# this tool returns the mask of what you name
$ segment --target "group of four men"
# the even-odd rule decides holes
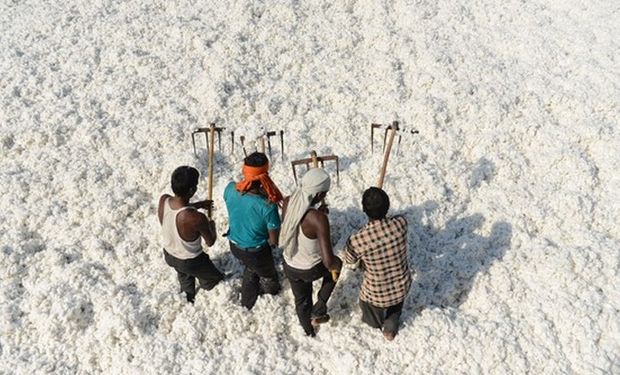
[[[245,266],[241,294],[241,304],[251,310],[259,295],[265,293],[275,295],[280,291],[280,282],[272,251],[279,246],[283,252],[283,268],[295,298],[296,311],[302,327],[307,335],[315,337],[317,326],[329,320],[327,302],[334,289],[343,261],[333,253],[327,207],[323,202],[330,188],[330,176],[320,168],[311,169],[305,174],[293,194],[285,198],[268,175],[269,163],[265,154],[257,152],[244,158],[243,181],[229,183],[223,193],[229,216],[228,238],[231,252]],[[390,197],[380,188],[369,188],[363,193],[362,206],[370,221],[348,239],[343,258],[346,263],[360,265],[364,273],[360,294],[360,305],[363,321],[373,327],[382,329],[385,339],[393,340],[397,332],[404,300],[412,282],[407,259],[407,222],[403,216],[387,217]],[[216,241],[216,231],[214,222],[196,209],[210,209],[213,203],[207,200],[190,204],[190,198],[196,193],[199,174],[195,167],[181,166],[172,173],[171,184],[174,196],[166,194],[160,198],[158,214],[161,225],[165,262],[176,270],[181,289],[192,304],[196,294],[195,278],[199,279],[199,288],[210,290],[226,276],[216,268],[202,248],[201,237],[209,247]],[[313,281],[323,279],[316,301],[313,305]]]

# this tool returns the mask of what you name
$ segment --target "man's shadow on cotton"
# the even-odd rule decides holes
[[[413,282],[405,303],[406,308],[403,312],[402,320],[407,321],[422,310],[429,307],[450,308],[459,308],[467,299],[477,276],[486,273],[494,262],[501,260],[510,246],[512,235],[512,225],[504,221],[494,222],[488,236],[480,234],[485,220],[484,216],[478,213],[468,216],[451,218],[440,228],[427,219],[440,206],[435,202],[427,202],[420,206],[405,211],[409,222],[408,231],[409,263],[414,273]]]
[[[443,226],[432,222],[433,212],[439,209],[439,205],[433,201],[427,201],[421,205],[394,212],[390,211],[388,215],[401,214],[408,219],[408,258],[413,277],[412,285],[405,301],[401,321],[406,322],[427,307],[450,308],[458,308],[466,301],[477,276],[486,272],[494,262],[501,260],[510,246],[512,234],[512,225],[504,221],[494,222],[488,236],[481,234],[485,219],[482,214],[451,218]],[[351,308],[357,301],[361,279],[361,270],[353,271],[345,272],[344,279],[339,281],[341,291],[337,297],[339,302],[334,301],[335,315],[350,315]],[[336,249],[342,249],[346,243],[346,237],[352,234],[351,224],[342,226],[343,223],[355,223],[356,230],[367,221],[361,210],[348,209],[335,212],[340,226]]]

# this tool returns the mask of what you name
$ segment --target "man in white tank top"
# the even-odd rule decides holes
[[[338,275],[342,266],[342,262],[339,257],[335,256],[332,249],[327,207],[323,204],[317,209],[312,208],[324,199],[330,187],[330,177],[323,169],[315,168],[306,173],[302,179],[300,185],[292,195],[284,200],[283,209],[283,221],[279,243],[283,247],[284,263],[284,271],[289,281],[295,298],[296,310],[300,323],[307,336],[315,336],[315,327],[329,320],[327,312],[327,302],[335,286]],[[317,302],[313,304],[312,297],[313,292],[312,287],[313,281],[323,278]]]
[[[214,265],[207,254],[202,250],[201,237],[208,246],[212,246],[216,239],[216,231],[214,222],[205,215],[197,211],[198,208],[209,209],[212,205],[212,201],[206,200],[190,204],[189,200],[196,193],[199,174],[195,168],[182,166],[174,170],[171,179],[171,186],[175,195],[171,196],[167,194],[161,196],[159,202],[158,215],[162,230],[162,241],[166,263],[176,270],[181,289],[185,293],[188,302],[193,303],[196,295],[195,278],[199,280],[200,287],[207,290],[211,289],[225,277]]]

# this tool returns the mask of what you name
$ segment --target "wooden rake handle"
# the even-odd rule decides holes
[[[398,122],[394,121],[392,125],[388,130],[391,130],[390,136],[387,143],[384,154],[383,162],[378,181],[377,187],[381,189],[383,188],[384,180],[391,151],[395,135],[398,130]]]
[[[319,167],[318,162],[318,157],[316,151],[314,151],[314,150],[310,152],[310,156],[312,165],[312,168],[317,168]]]
[[[210,135],[209,139],[208,162],[208,199],[212,202],[213,193],[214,157],[214,142],[215,128],[215,124],[211,123],[209,130],[209,135]],[[210,219],[212,215],[212,208],[209,206],[208,213]]]

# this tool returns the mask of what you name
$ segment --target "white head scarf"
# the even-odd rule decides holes
[[[311,202],[317,193],[326,192],[329,190],[331,182],[329,175],[323,170],[319,168],[313,168],[306,173],[301,180],[300,184],[293,194],[289,198],[285,217],[281,227],[279,238],[279,244],[283,249],[285,255],[289,258],[293,256],[298,250],[298,246],[297,241],[300,222],[306,212],[311,207]]]

